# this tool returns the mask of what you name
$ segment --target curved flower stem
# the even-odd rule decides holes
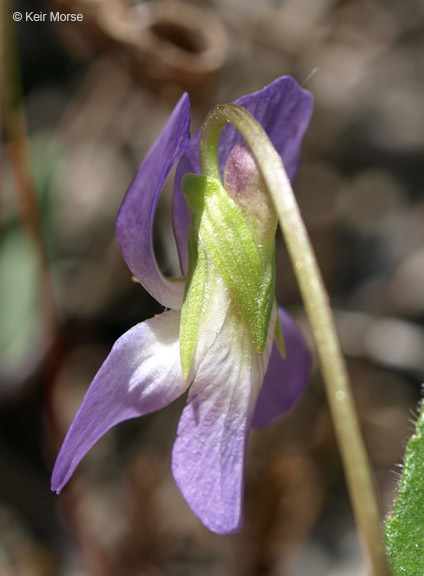
[[[346,366],[336,332],[328,297],[310,241],[281,159],[262,127],[244,108],[233,104],[226,104],[212,109],[204,122],[200,144],[200,160],[202,173],[221,180],[218,158],[218,146],[220,134],[224,126],[230,123],[242,134],[251,150],[272,199],[294,268],[311,326],[322,371],[331,412],[340,449],[354,513],[367,555],[373,576],[385,576],[389,574],[380,524],[380,512],[372,474],[369,463],[350,389]]]

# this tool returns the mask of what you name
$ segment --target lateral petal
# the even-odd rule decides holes
[[[289,178],[293,179],[299,165],[302,139],[310,119],[312,112],[313,99],[311,94],[305,90],[291,77],[285,76],[279,78],[261,90],[244,96],[234,101],[249,111],[264,128],[277,151],[281,155]],[[189,214],[181,188],[182,177],[187,173],[200,173],[199,156],[199,145],[201,129],[192,138],[188,147],[182,156],[177,167],[174,187],[173,208],[173,226],[179,254],[181,267],[184,272],[187,268],[187,241],[189,218]],[[219,146],[219,159],[222,172],[229,153],[235,145],[244,140],[235,128],[227,125],[223,130]]]
[[[244,467],[246,444],[253,410],[269,357],[272,341],[270,336],[263,355],[258,355],[251,341],[248,330],[236,308],[232,304],[221,330],[200,365],[189,393],[187,404],[181,417],[173,450],[172,467],[174,478],[184,497],[193,511],[208,529],[220,534],[230,534],[240,530],[243,522]],[[274,315],[271,330],[272,335],[275,321]]]
[[[182,379],[180,363],[178,336],[180,312],[168,311],[135,326],[116,341],[109,355],[99,370],[88,390],[70,428],[57,458],[52,477],[52,490],[59,493],[74,471],[79,462],[96,442],[111,428],[122,421],[147,414],[160,409],[172,402],[186,390],[189,384]]]
[[[159,196],[168,175],[175,163],[189,144],[190,106],[188,95],[184,94],[179,101],[157,140],[147,154],[130,186],[119,210],[116,222],[116,236],[122,254],[128,266],[133,274],[150,294],[165,307],[176,309],[181,308],[184,289],[183,282],[167,280],[162,274],[155,258],[153,242],[153,231],[154,217]]]
[[[293,318],[279,307],[279,315],[284,337],[286,356],[282,358],[274,341],[267,370],[262,387],[259,393],[251,425],[256,428],[264,428],[285,415],[293,406],[302,394],[306,386],[309,377],[311,365],[311,356],[304,342],[302,335]]]

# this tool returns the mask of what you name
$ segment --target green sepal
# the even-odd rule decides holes
[[[423,576],[424,572],[424,486],[423,482],[424,476],[424,404],[423,402],[415,433],[410,439],[406,448],[403,470],[396,504],[392,515],[387,518],[385,528],[385,536],[389,559],[393,576]]]
[[[275,241],[269,254],[261,255],[240,209],[229,196],[219,181],[202,175],[188,174],[183,179],[183,189],[192,217],[192,230],[198,234],[198,242],[191,240],[197,255],[197,263],[188,273],[187,281],[190,286],[193,282],[189,276],[194,274],[199,260],[199,245],[203,246],[206,254],[217,268],[250,331],[253,343],[258,353],[263,354],[267,338],[275,291]],[[185,300],[190,297],[199,306],[198,299],[201,292],[195,281],[193,289],[197,291],[195,298],[190,295],[191,288],[187,288]],[[190,333],[194,333],[196,327],[190,327]],[[198,271],[199,278],[204,272]]]
[[[189,264],[186,279],[183,304],[181,312],[179,339],[181,365],[183,378],[185,381],[189,373],[197,339],[197,332],[201,310],[205,289],[207,285],[207,265],[205,252],[203,248],[199,243],[197,234],[190,223],[188,244],[189,258]]]

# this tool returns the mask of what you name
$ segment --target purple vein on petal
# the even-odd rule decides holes
[[[256,398],[262,381],[272,345],[272,331],[263,355],[258,355],[250,341],[247,328],[234,308],[229,311],[221,330],[200,365],[190,390],[187,403],[180,421],[173,450],[172,468],[175,481],[193,511],[208,529],[220,534],[230,534],[240,530],[243,520],[244,466],[247,439]]]

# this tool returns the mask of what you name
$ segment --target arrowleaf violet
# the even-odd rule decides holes
[[[189,389],[187,403],[181,417],[173,450],[172,469],[177,484],[193,511],[209,529],[222,534],[239,531],[243,521],[243,472],[247,438],[251,426],[264,427],[288,412],[305,387],[310,367],[310,358],[298,329],[289,315],[276,306],[274,293],[275,277],[274,248],[277,217],[263,182],[248,149],[240,145],[242,138],[235,128],[228,126],[212,152],[218,159],[220,174],[212,174],[199,155],[200,131],[190,139],[189,132],[190,113],[188,95],[183,95],[163,130],[138,170],[118,213],[116,230],[119,247],[130,270],[150,294],[169,310],[132,328],[117,341],[95,377],[69,430],[57,459],[52,478],[52,489],[60,493],[80,461],[97,440],[119,422],[158,410],[168,404]],[[260,91],[243,97],[236,102],[256,118],[283,159],[289,176],[293,177],[299,162],[301,141],[311,115],[312,97],[291,78],[282,77]],[[171,168],[178,160],[173,207],[174,229],[184,278],[172,280],[163,277],[154,257],[152,228],[158,197]],[[274,337],[280,333],[284,334],[285,358],[280,354]],[[224,186],[221,177],[226,161]]]

